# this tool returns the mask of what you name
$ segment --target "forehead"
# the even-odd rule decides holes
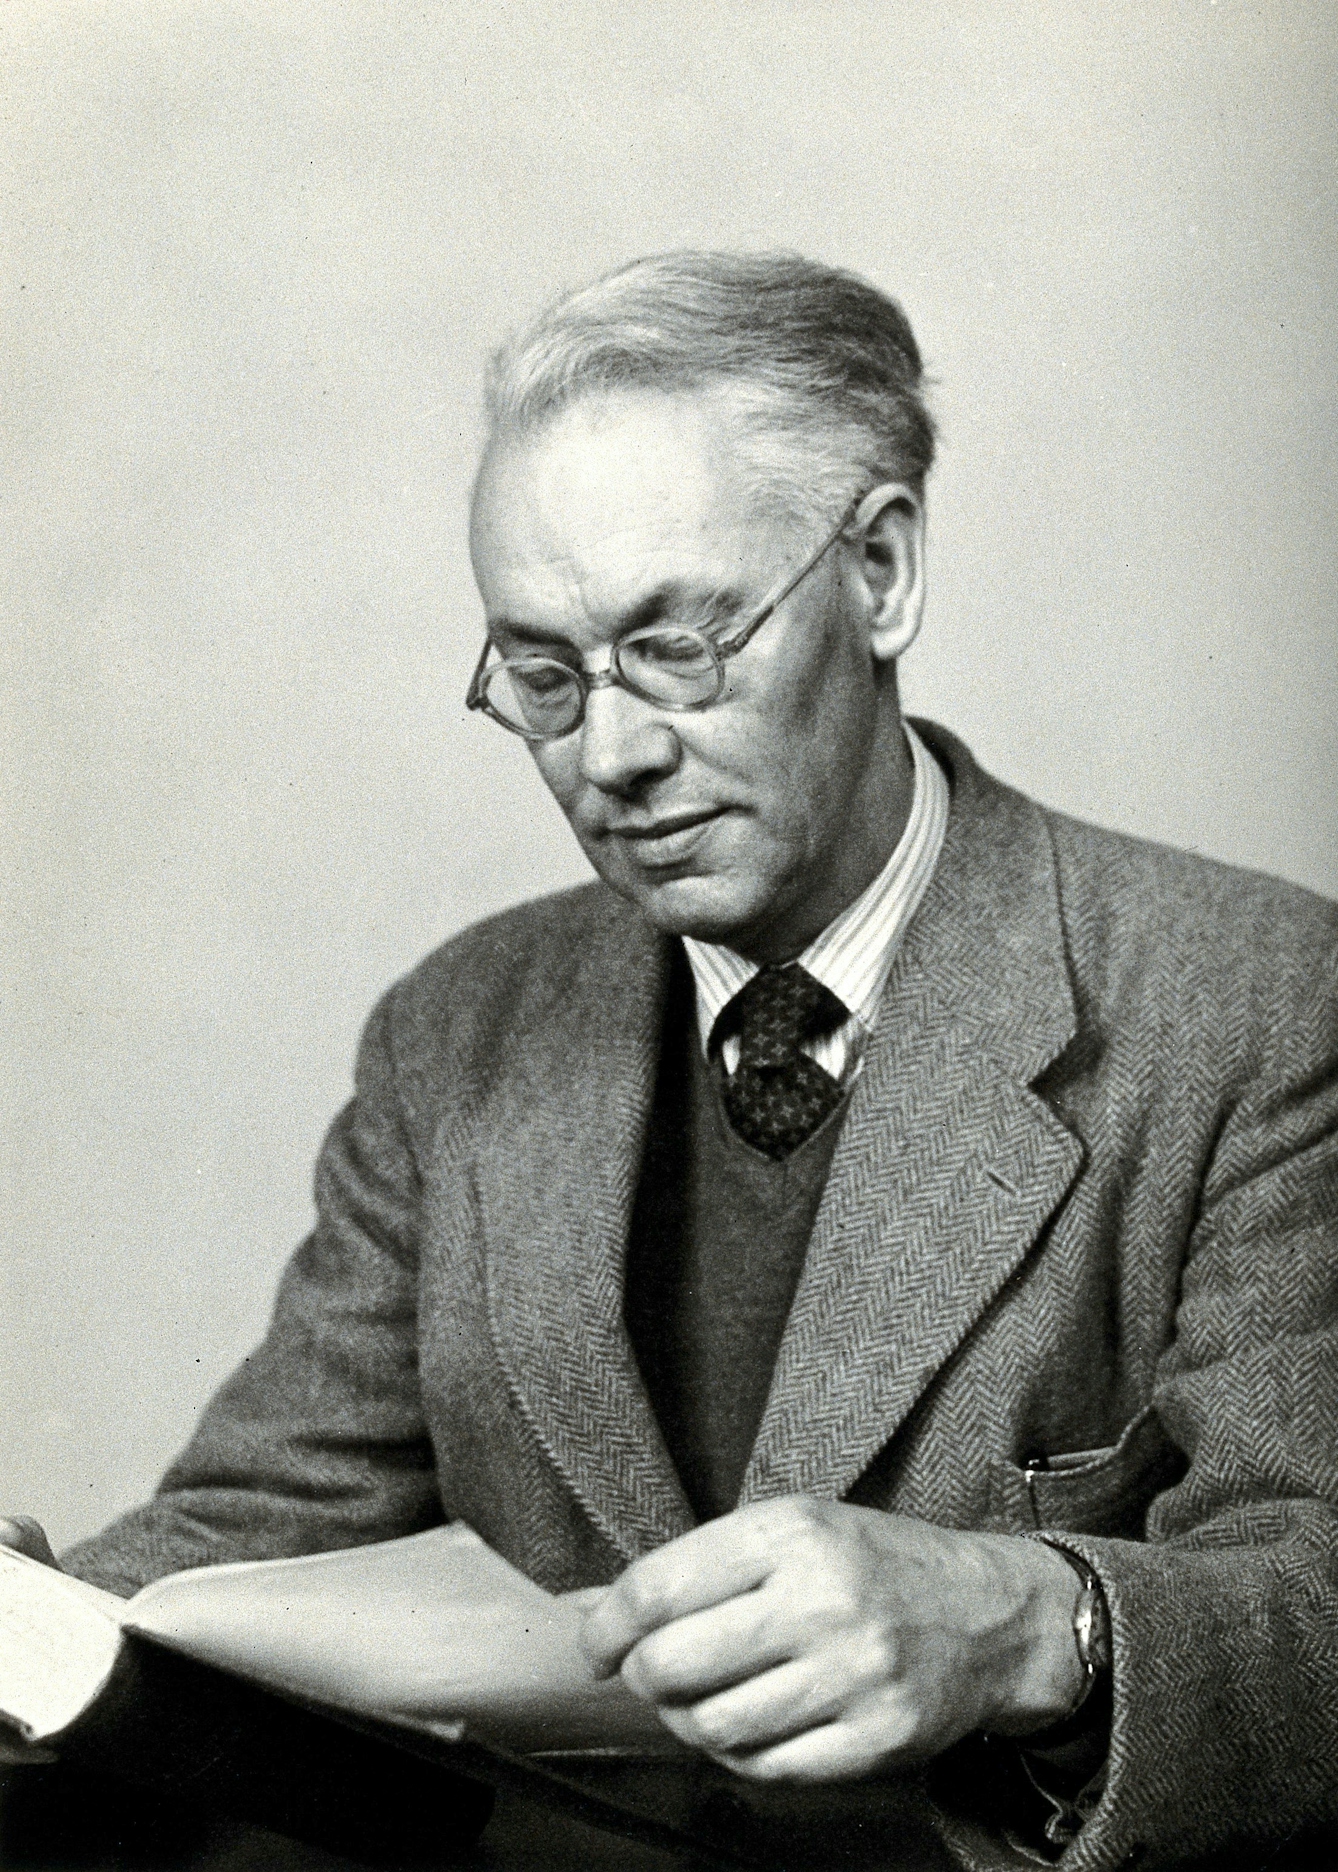
[[[641,393],[585,399],[532,435],[496,438],[485,453],[477,483],[471,525],[471,551],[480,588],[489,609],[577,603],[588,612],[626,602],[633,587],[695,570],[738,576],[761,544],[749,480],[742,466],[737,420],[718,397]]]

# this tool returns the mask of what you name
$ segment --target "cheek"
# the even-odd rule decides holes
[[[866,650],[843,635],[834,635],[820,664],[808,666],[787,691],[790,768],[797,786],[802,773],[804,786],[814,801],[840,799],[858,788],[878,738],[880,706],[874,665]]]
[[[755,681],[740,682],[724,707],[702,719],[703,729],[692,738],[700,758],[707,764],[741,778],[768,815],[793,824],[827,816],[832,800],[845,796],[864,764],[877,715],[872,683],[860,680],[862,672],[831,661],[806,667],[758,669]]]
[[[527,743],[528,751],[545,784],[564,812],[569,816],[574,808],[582,786],[576,737],[569,742]]]

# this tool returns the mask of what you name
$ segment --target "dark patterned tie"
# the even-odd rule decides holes
[[[723,1009],[710,1036],[712,1051],[733,1031],[741,1036],[738,1066],[723,1088],[723,1102],[733,1128],[746,1142],[775,1159],[783,1159],[813,1134],[840,1101],[841,1091],[835,1079],[801,1050],[801,1042],[833,1031],[846,1021],[849,1011],[838,997],[797,963],[763,967]]]

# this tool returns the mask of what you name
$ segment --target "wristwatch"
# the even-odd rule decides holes
[[[1084,1559],[1056,1541],[1040,1536],[1041,1540],[1070,1564],[1081,1582],[1072,1614],[1072,1626],[1076,1651],[1085,1680],[1066,1720],[1071,1719],[1085,1704],[1099,1678],[1110,1670],[1112,1659],[1111,1628],[1106,1600],[1100,1581]]]

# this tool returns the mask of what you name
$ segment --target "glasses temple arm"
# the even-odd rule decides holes
[[[485,636],[483,647],[470,680],[466,695],[466,707],[470,709],[479,709],[485,706],[482,690],[482,681],[489,654],[493,646],[490,637]]]
[[[718,641],[717,650],[731,655],[744,648],[754,635],[818,565],[848,526],[858,509],[863,496],[859,495],[853,500],[831,532],[774,597],[736,635]],[[481,652],[470,680],[466,695],[466,708],[477,710],[485,706],[482,684],[488,658],[493,646],[491,638],[486,635]]]
[[[834,528],[791,578],[739,632],[718,642],[717,650],[731,655],[744,648],[754,635],[818,565],[849,525],[859,508],[864,495],[859,495],[849,505]]]

